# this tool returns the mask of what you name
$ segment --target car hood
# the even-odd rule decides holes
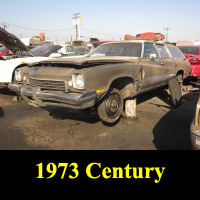
[[[30,53],[28,48],[27,48],[23,42],[14,35],[8,32],[0,27],[0,43],[1,43],[5,46],[11,51],[14,53],[17,51],[26,51]]]
[[[88,57],[78,58],[60,58],[51,60],[47,60],[40,63],[49,64],[53,63],[52,64],[56,63],[61,64],[67,64],[80,65],[92,63],[116,63],[131,62],[135,63],[136,62],[140,59],[135,57],[116,56],[110,56],[90,57],[86,56]]]

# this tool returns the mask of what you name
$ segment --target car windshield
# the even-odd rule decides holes
[[[88,55],[90,56],[119,56],[136,57],[141,57],[142,45],[141,43],[108,43],[110,44],[105,44],[98,47],[93,51]]]
[[[74,50],[73,51],[73,46],[65,46],[66,53],[67,52],[73,52]]]
[[[81,47],[75,47],[74,50],[75,54],[80,55],[84,55],[88,52],[87,51],[85,48]]]
[[[41,56],[43,57],[47,57],[51,55],[51,54],[55,52],[62,47],[58,45],[42,45],[44,46],[40,46],[30,50],[33,55],[37,57]]]
[[[199,55],[199,48],[194,46],[178,46],[178,47],[184,54]]]

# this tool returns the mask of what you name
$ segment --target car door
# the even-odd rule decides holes
[[[178,74],[179,70],[180,71],[184,72],[184,77],[182,78],[189,76],[191,72],[191,68],[190,64],[186,58],[186,56],[175,46],[169,46],[168,44],[167,48],[170,54],[171,54],[171,58],[174,59],[174,60],[176,64],[174,68],[174,70],[173,68],[175,74]]]
[[[162,62],[162,61],[159,54],[157,49],[153,43],[144,42],[143,51],[140,61],[140,63],[143,67],[145,74],[144,82],[142,87],[141,90],[145,90],[150,88],[158,86],[160,83],[160,76],[164,75],[165,71],[161,64]]]
[[[175,75],[174,67],[176,66],[176,61],[170,57],[170,54],[169,54],[167,49],[165,45],[161,44],[156,44],[156,46],[160,55],[161,59],[161,63],[162,73],[160,77],[159,76],[159,81],[162,83],[167,82],[167,80],[168,80]]]

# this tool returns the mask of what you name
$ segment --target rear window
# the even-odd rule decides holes
[[[173,46],[167,46],[167,47],[171,54],[173,58],[180,59],[185,59],[185,56],[177,47]]]
[[[199,48],[194,46],[180,46],[178,47],[184,54],[199,55]]]

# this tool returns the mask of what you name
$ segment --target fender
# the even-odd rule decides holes
[[[139,81],[139,79],[129,74],[120,74],[118,75],[111,78],[113,79],[110,79],[106,87],[106,92],[97,100],[99,101],[103,98],[108,94],[113,83],[119,79],[123,78],[127,78],[131,79],[133,84],[136,83],[135,85],[136,87],[132,89],[137,90],[134,92],[137,92],[139,88],[136,86]],[[131,97],[135,96],[133,95],[131,96],[129,97]]]

